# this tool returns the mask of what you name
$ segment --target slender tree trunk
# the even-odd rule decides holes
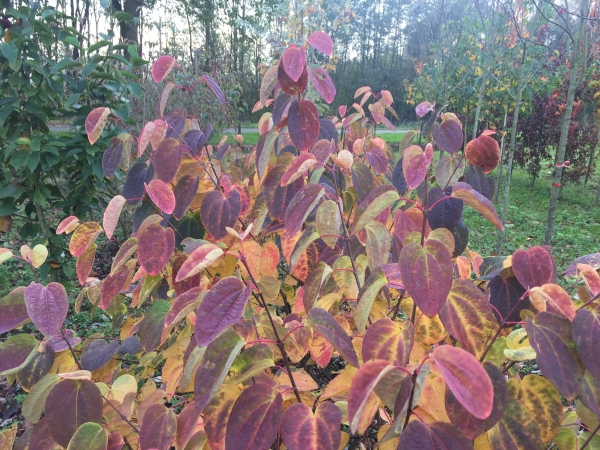
[[[500,157],[499,167],[496,182],[495,184],[494,197],[493,201],[496,202],[498,201],[498,193],[501,185],[501,181],[503,166],[504,155],[505,141],[505,134],[504,132],[501,140]],[[506,128],[507,123],[508,107],[508,101],[505,108],[505,113],[503,125],[503,132]]]
[[[581,6],[581,15],[579,32],[576,41],[572,42],[571,59],[571,68],[564,115],[561,125],[561,132],[555,160],[556,164],[551,191],[544,242],[546,245],[550,244],[552,237],[555,218],[564,167],[562,167],[565,158],[567,142],[573,108],[574,99],[576,90],[584,77],[584,72],[580,77],[578,73],[587,56],[586,35],[587,20],[589,9],[589,0],[583,0]]]
[[[597,146],[600,146],[600,121],[597,125],[597,143],[595,147],[592,147],[588,164],[588,166],[586,174],[585,183],[583,184],[587,185],[591,172],[593,161],[595,155],[595,151]]]
[[[511,183],[512,170],[514,155],[516,140],[517,129],[520,107],[525,81],[525,61],[527,50],[526,42],[523,42],[523,46],[521,64],[519,71],[519,76],[515,103],[515,107],[510,134],[510,145],[509,152],[507,156],[507,160],[506,181],[504,189],[504,195],[502,207],[501,219],[502,223],[505,223]],[[500,253],[502,248],[504,237],[504,231],[498,231],[498,237],[496,249],[497,253]]]

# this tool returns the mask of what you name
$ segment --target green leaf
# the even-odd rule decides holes
[[[53,74],[63,70],[71,69],[72,68],[81,66],[81,63],[77,62],[72,59],[68,58],[61,61],[54,66],[51,71]]]
[[[68,36],[61,40],[64,42],[64,43],[72,45],[78,48],[81,48],[81,46],[78,40],[73,36]]]
[[[111,44],[109,41],[103,40],[98,42],[97,42],[90,46],[87,51],[88,53],[89,54]]]
[[[120,21],[124,21],[128,22],[133,25],[134,21],[134,17],[130,14],[126,12],[122,11],[118,11],[114,12],[114,18]]]
[[[11,64],[12,64],[16,61],[17,57],[17,49],[13,42],[3,42],[5,43],[0,43],[0,51],[6,58],[9,62]]]
[[[141,86],[139,83],[135,82],[129,82],[128,85],[129,92],[139,99],[141,96]]]
[[[70,109],[73,104],[79,99],[80,95],[81,94],[74,93],[69,96],[64,106],[66,109]]]
[[[76,450],[80,449],[95,450],[106,450],[108,443],[108,435],[105,429],[99,424],[92,422],[88,422],[81,425],[76,431],[69,443],[67,450]]]

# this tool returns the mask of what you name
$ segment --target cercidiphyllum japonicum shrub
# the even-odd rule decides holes
[[[181,87],[167,83],[159,108],[160,118],[145,125],[137,140],[139,161],[129,169],[123,193],[109,202],[102,225],[67,217],[56,232],[71,234],[69,250],[77,258],[77,274],[83,286],[72,309],[101,308],[112,320],[113,333],[82,338],[62,325],[71,308],[65,288],[57,282],[18,288],[0,301],[0,332],[9,333],[0,344],[0,372],[28,392],[21,413],[32,426],[17,440],[19,448],[116,449],[124,445],[136,449],[313,449],[372,448],[375,441],[401,449],[543,448],[553,442],[559,448],[576,441],[581,449],[593,442],[590,432],[579,433],[580,425],[593,430],[600,412],[600,365],[596,346],[600,338],[598,254],[578,258],[562,275],[573,277],[578,299],[557,284],[558,272],[548,248],[519,249],[510,257],[483,257],[467,248],[468,229],[461,219],[465,202],[502,229],[491,201],[488,175],[498,163],[498,145],[488,130],[462,148],[462,126],[453,114],[439,114],[426,137],[425,149],[410,143],[417,133],[408,134],[400,161],[370,132],[392,104],[390,95],[360,88],[352,115],[319,119],[314,104],[302,97],[310,80],[327,101],[332,88],[326,73],[307,67],[305,46],[291,45],[263,84],[264,105],[274,96],[272,116],[260,122],[261,140],[249,156],[226,146],[213,151],[194,118],[165,110],[169,90]],[[133,233],[114,258],[111,274],[105,280],[87,280],[101,232],[110,238],[126,203],[135,207]],[[89,141],[97,139],[111,110],[99,107],[88,116]],[[176,62],[166,55],[154,63],[153,74],[157,82],[168,76]],[[330,39],[322,32],[307,42],[326,54],[331,52]],[[521,376],[523,361],[535,360],[541,373]],[[109,147],[103,170],[115,170],[117,158]],[[30,320],[40,332],[36,335],[17,331]],[[203,79],[221,99],[221,91],[206,75]],[[446,153],[433,165],[434,145]],[[22,257],[36,271],[34,253]],[[4,261],[12,254],[5,248],[0,254]]]

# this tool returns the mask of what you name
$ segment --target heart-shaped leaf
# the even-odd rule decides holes
[[[500,149],[497,141],[489,135],[481,134],[478,138],[467,143],[465,150],[466,161],[475,166],[478,166],[482,168],[485,174],[488,174],[498,165],[500,157]]]
[[[284,413],[281,425],[282,440],[289,450],[314,450],[339,449],[341,438],[341,429],[337,424],[341,423],[342,418],[342,414],[340,410],[335,404],[326,401],[318,404],[315,412],[313,413],[310,407],[302,403],[297,403],[290,406]]]
[[[162,141],[154,153],[153,160],[157,178],[165,183],[170,183],[175,177],[183,158],[183,145],[180,145],[179,141],[171,137],[168,137]]]
[[[512,267],[515,274],[522,286],[528,289],[546,284],[552,282],[554,263],[550,254],[545,248],[538,246],[534,246],[527,250],[519,249],[512,255]]]
[[[202,223],[207,231],[211,233],[215,239],[219,240],[227,235],[227,227],[232,228],[234,227],[241,209],[241,200],[238,192],[232,189],[226,196],[220,191],[216,190],[210,191],[203,199],[200,212]]]
[[[480,362],[472,355],[463,349],[446,345],[441,345],[432,352],[432,356],[441,372],[448,387],[466,410],[478,419],[487,419],[491,414],[493,407],[494,394],[492,381]]]
[[[24,290],[24,298],[26,305],[28,314],[34,324],[39,331],[46,336],[52,337],[60,333],[60,329],[67,314],[69,306],[67,292],[62,284],[55,282],[50,282],[46,288],[42,284],[36,283],[32,283]]]
[[[412,145],[405,149],[402,158],[402,168],[404,177],[410,189],[415,189],[421,184],[427,175],[428,168],[433,156],[433,145],[428,144],[424,152],[419,145]]]
[[[167,214],[171,214],[175,208],[175,196],[169,185],[158,179],[155,179],[145,186],[146,191],[152,200],[161,210]]]
[[[403,367],[406,365],[414,343],[414,330],[410,321],[403,322],[402,326],[388,318],[383,318],[374,322],[368,328],[364,336],[362,346],[362,353],[363,361],[376,360],[384,360],[393,365]]]
[[[351,340],[342,327],[328,312],[320,308],[316,307],[311,309],[307,316],[306,325],[307,326],[315,329],[327,339],[344,358],[347,361],[355,367],[359,367],[358,359],[353,347]]]
[[[173,252],[175,245],[175,238],[173,230],[170,228],[165,229],[157,223],[152,223],[143,227],[139,230],[137,238],[138,242],[137,249],[139,261],[141,265],[149,275],[153,276],[158,274],[165,267]]]
[[[228,326],[237,323],[240,318],[251,293],[252,288],[250,284],[246,284],[234,276],[230,276],[222,279],[210,289],[204,297],[196,313],[196,319],[195,336],[198,347],[206,346]]]
[[[119,347],[118,341],[113,340],[108,343],[102,339],[94,339],[87,345],[81,355],[81,364],[84,369],[93,372],[105,366],[115,355]]]
[[[69,251],[73,257],[77,257],[84,253],[94,242],[96,238],[101,234],[102,230],[100,225],[94,222],[86,222],[77,227],[71,239],[69,246]]]
[[[196,248],[185,261],[177,273],[176,282],[179,282],[200,272],[211,265],[223,254],[223,250],[215,244],[207,243]]]
[[[412,242],[404,246],[400,254],[400,266],[403,282],[408,292],[422,312],[428,317],[432,318],[440,311],[452,287],[452,261],[450,253],[440,241],[428,240],[422,248],[418,243]]]
[[[431,128],[431,132],[437,146],[443,150],[451,154],[455,154],[462,148],[463,142],[463,134],[462,125],[459,119],[452,113],[441,114],[442,121],[439,125],[436,121]]]

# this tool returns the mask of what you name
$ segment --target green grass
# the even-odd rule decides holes
[[[592,208],[594,197],[594,184],[587,186],[568,184],[563,187],[563,198],[559,201],[554,226],[554,233],[552,241],[552,253],[556,261],[559,274],[575,259],[580,256],[600,251],[600,209]],[[521,170],[515,169],[513,174],[505,227],[506,231],[501,255],[509,255],[519,248],[526,248],[536,245],[543,245],[551,185],[551,180],[541,177],[532,189],[530,185],[530,177]],[[486,257],[496,251],[497,229],[472,208],[465,206],[464,221],[470,230],[469,241],[469,248],[477,252]],[[504,191],[502,186],[500,190],[499,202],[496,206],[500,214],[501,202]]]

